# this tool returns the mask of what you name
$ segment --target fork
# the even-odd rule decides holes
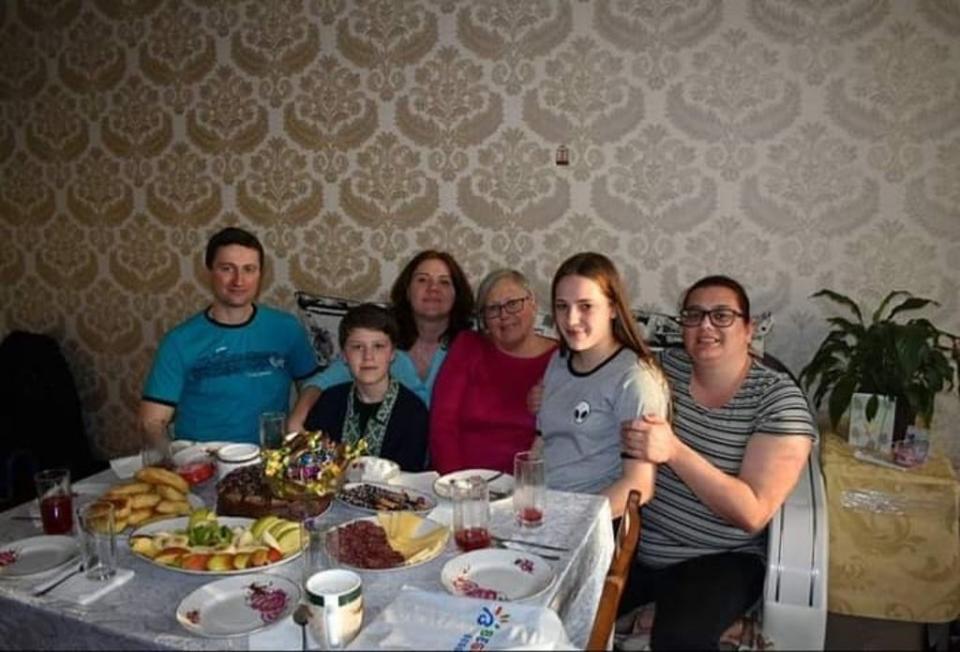
[[[569,552],[569,548],[531,541],[523,540],[516,540],[492,535],[491,538],[500,543],[510,543],[520,545],[524,545],[541,548],[553,551],[562,552]]]
[[[496,537],[491,537],[491,546],[500,549],[509,550],[515,552],[531,552],[507,544],[512,542],[502,540]],[[561,558],[555,555],[545,554],[538,551],[534,554],[544,559],[552,561],[557,561]]]

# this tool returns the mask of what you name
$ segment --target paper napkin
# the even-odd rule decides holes
[[[134,577],[134,571],[129,569],[118,569],[113,577],[108,580],[100,581],[87,579],[82,572],[68,579],[48,593],[48,597],[63,601],[70,602],[84,606],[90,604],[123,585]]]
[[[132,477],[136,471],[142,468],[142,461],[141,457],[138,453],[137,455],[111,459],[110,464],[111,468],[118,477],[122,479],[127,479]]]

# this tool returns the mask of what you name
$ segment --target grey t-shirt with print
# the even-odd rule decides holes
[[[549,362],[544,378],[544,392],[538,416],[538,428],[542,434],[547,486],[553,489],[597,494],[612,484],[622,476],[620,422],[648,414],[665,417],[668,411],[669,395],[665,379],[656,367],[640,362],[636,354],[628,348],[622,348],[589,373],[578,373],[571,368],[569,354],[563,356],[558,350]]]

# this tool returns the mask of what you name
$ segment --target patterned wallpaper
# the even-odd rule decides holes
[[[889,289],[908,289],[943,303],[931,316],[944,328],[960,331],[960,0],[523,0],[3,0],[0,14],[0,334],[19,327],[57,336],[76,376],[91,434],[103,454],[135,449],[133,418],[144,375],[161,334],[207,301],[201,252],[208,235],[225,224],[243,224],[260,235],[269,253],[263,300],[292,310],[294,290],[382,300],[399,266],[421,247],[452,250],[475,281],[494,266],[516,266],[532,277],[544,297],[552,272],[569,253],[590,248],[608,253],[626,273],[637,308],[670,310],[684,285],[707,272],[725,272],[745,281],[758,309],[776,314],[768,348],[796,370],[806,361],[825,330],[824,311],[808,295],[826,285],[874,305]],[[940,424],[960,420],[956,399],[942,402]],[[569,166],[554,164],[560,145],[569,150]]]

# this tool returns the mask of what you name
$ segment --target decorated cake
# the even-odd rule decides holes
[[[364,444],[354,447],[332,442],[320,432],[304,432],[289,436],[281,449],[263,451],[264,463],[242,467],[231,472],[217,484],[217,515],[259,518],[270,514],[297,521],[324,512],[343,481],[344,471],[351,460],[362,454]]]

